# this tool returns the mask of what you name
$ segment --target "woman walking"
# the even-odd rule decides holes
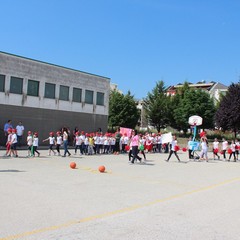
[[[133,130],[132,133],[133,135],[131,140],[132,150],[133,158],[131,162],[133,165],[136,158],[137,159],[141,162],[141,158],[138,155],[139,138],[139,136],[137,135],[137,131]]]
[[[66,128],[64,128],[63,131],[63,139],[64,149],[64,153],[63,157],[66,157],[67,152],[69,157],[71,155],[69,151],[68,150],[68,132]]]

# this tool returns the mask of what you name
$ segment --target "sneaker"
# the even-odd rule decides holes
[[[38,153],[38,157],[40,157],[40,153]]]

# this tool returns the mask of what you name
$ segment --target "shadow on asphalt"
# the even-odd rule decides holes
[[[23,172],[27,172],[25,171],[16,170],[12,169],[7,169],[9,170],[0,170],[0,174],[2,171],[3,173],[6,172],[11,172],[16,173]]]

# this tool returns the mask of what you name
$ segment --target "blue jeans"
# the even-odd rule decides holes
[[[66,156],[67,152],[70,156],[71,155],[69,151],[68,150],[68,140],[65,140],[63,141],[64,145],[64,156]]]

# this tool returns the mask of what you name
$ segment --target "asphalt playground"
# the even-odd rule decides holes
[[[211,159],[207,162],[200,162],[188,161],[187,153],[179,151],[180,164],[173,155],[169,162],[163,161],[167,158],[167,154],[147,154],[147,163],[128,164],[128,155],[100,155],[86,156],[74,155],[64,158],[60,156],[47,156],[47,150],[40,150],[40,157],[26,158],[27,151],[20,151],[18,158],[12,158],[2,157],[5,151],[0,151],[0,202],[1,206],[0,221],[0,240],[110,240],[115,239],[128,240],[159,240],[239,240],[240,232],[240,162],[225,162]],[[100,173],[97,168],[103,164],[106,169],[105,173]],[[70,169],[69,164],[74,161],[77,165],[77,169]]]

